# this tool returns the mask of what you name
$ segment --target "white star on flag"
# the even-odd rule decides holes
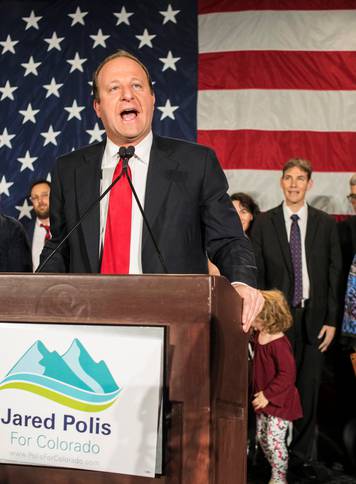
[[[22,164],[21,168],[21,172],[25,170],[26,169],[30,169],[28,170],[34,171],[33,163],[39,158],[37,157],[31,157],[30,153],[27,149],[25,156],[26,157],[20,157],[16,159]]]
[[[60,131],[57,132],[53,131],[53,128],[51,124],[47,132],[42,132],[40,133],[45,139],[43,146],[45,146],[50,143],[54,144],[56,147],[57,145],[56,137],[60,134]]]
[[[174,111],[175,111],[180,107],[178,106],[172,106],[170,101],[168,98],[164,106],[159,106],[158,109],[159,110],[163,113],[162,114],[160,118],[161,121],[166,118],[168,117],[174,120],[175,120]]]
[[[4,194],[8,196],[10,195],[9,192],[9,188],[15,183],[11,182],[6,182],[6,180],[5,176],[2,176],[2,178],[0,182],[0,195]]]
[[[23,19],[27,24],[25,30],[27,30],[32,27],[38,30],[39,28],[38,23],[42,18],[42,16],[37,16],[36,18],[34,11],[32,10],[29,17],[22,17],[22,21]]]
[[[110,37],[109,35],[104,35],[102,31],[102,29],[99,29],[97,34],[95,35],[90,35],[90,39],[91,37],[94,41],[93,48],[94,48],[98,46],[102,46],[102,47],[106,48],[106,39]]]
[[[47,91],[46,98],[47,98],[52,95],[53,95],[59,98],[59,89],[64,85],[56,82],[55,78],[52,78],[50,84],[44,85],[43,86]]]
[[[69,114],[67,121],[68,121],[73,118],[78,118],[76,119],[81,120],[82,119],[80,113],[81,111],[85,109],[85,107],[83,106],[78,106],[77,102],[78,101],[74,100],[72,105],[70,108],[69,106],[64,108]]]
[[[56,33],[57,32],[53,32],[52,37],[48,38],[45,38],[44,41],[48,43],[48,45],[47,52],[53,49],[55,49],[59,51],[61,51],[60,43],[64,40],[64,37],[58,37]]]
[[[85,58],[81,59],[78,52],[76,52],[75,57],[72,59],[66,60],[67,63],[71,64],[70,74],[76,70],[79,70],[80,72],[84,72],[83,71],[82,63],[83,64],[88,60]]]
[[[173,10],[171,4],[169,4],[167,10],[165,11],[160,11],[159,13],[164,17],[163,22],[163,24],[167,23],[168,21],[172,21],[173,23],[177,23],[175,16],[181,11],[179,10]]]
[[[20,211],[20,213],[18,217],[19,220],[24,217],[28,217],[30,219],[32,218],[31,213],[31,212],[33,209],[32,205],[29,205],[27,199],[25,199],[22,206],[21,205],[17,206],[15,206],[16,209]]]
[[[5,127],[2,134],[0,134],[0,148],[4,146],[6,146],[11,149],[12,148],[11,139],[15,137],[15,134],[9,134],[6,127]]]
[[[97,123],[95,123],[95,125],[93,129],[91,130],[86,130],[86,131],[90,136],[89,144],[94,142],[95,141],[99,141],[99,143],[102,139],[102,135],[104,134],[105,130],[99,128],[99,124]]]
[[[13,91],[14,91],[19,88],[17,87],[11,87],[9,81],[6,81],[6,85],[5,83],[4,87],[0,87],[0,92],[1,90],[2,94],[0,101],[5,100],[3,99],[9,98],[10,100],[14,100]]]
[[[123,7],[122,5],[121,12],[115,13],[114,14],[117,18],[118,19],[116,25],[120,25],[122,23],[126,23],[124,24],[130,25],[129,17],[133,15],[135,13],[131,12],[127,12],[124,5]]]
[[[32,56],[28,59],[30,60],[26,63],[22,63],[21,66],[23,66],[26,70],[24,75],[25,77],[29,74],[33,74],[36,76],[38,76],[37,67],[41,65],[41,62],[36,63],[34,60],[33,56]]]
[[[140,40],[139,49],[146,45],[152,48],[153,46],[151,40],[157,36],[154,34],[151,35],[149,34],[147,29],[144,29],[144,31],[142,35],[135,35],[136,38]]]
[[[2,55],[3,54],[7,52],[10,52],[14,54],[15,54],[15,50],[14,47],[19,41],[16,40],[12,41],[10,35],[8,35],[5,41],[0,41],[0,45],[4,46],[3,47]]]
[[[163,72],[169,68],[175,71],[177,70],[175,64],[182,58],[178,57],[174,58],[172,53],[173,52],[169,51],[166,58],[159,58],[160,61],[164,64],[162,70]]]
[[[71,14],[68,14],[68,17],[69,16],[73,19],[71,25],[72,26],[76,25],[78,23],[82,25],[85,25],[84,18],[88,13],[89,12],[82,12],[79,6],[78,6],[75,12]]]
[[[31,121],[32,123],[36,123],[35,115],[40,111],[38,110],[33,109],[31,103],[29,103],[26,109],[27,110],[20,110],[19,113],[24,116],[24,120],[23,118],[22,124],[26,123],[27,121]]]

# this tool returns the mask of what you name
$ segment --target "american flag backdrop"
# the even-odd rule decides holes
[[[116,0],[88,0],[70,1],[66,0],[18,1],[0,1],[0,176],[0,210],[26,223],[32,219],[32,208],[27,191],[34,180],[47,177],[57,156],[101,139],[104,132],[92,108],[91,81],[93,71],[104,58],[120,48],[127,50],[138,56],[149,67],[156,92],[156,110],[153,129],[159,134],[196,140],[197,74],[197,12],[192,0],[179,0],[176,5],[163,0],[131,0],[124,3]]]
[[[90,80],[93,71],[102,59],[121,47],[138,56],[148,67],[152,75],[156,94],[155,133],[198,141],[215,148],[230,183],[230,191],[245,191],[253,195],[264,210],[282,201],[279,186],[280,168],[288,158],[299,156],[312,160],[315,184],[310,195],[311,203],[339,215],[350,210],[346,199],[349,178],[356,169],[356,0],[199,0],[132,0],[124,2],[115,0],[44,0],[30,1],[0,0],[0,210],[26,223],[32,219],[32,208],[28,198],[29,185],[38,178],[47,178],[57,155],[101,139],[104,131],[92,108]]]

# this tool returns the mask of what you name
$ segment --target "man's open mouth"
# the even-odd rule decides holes
[[[123,120],[126,121],[130,121],[136,119],[138,112],[136,109],[124,109],[120,114]]]

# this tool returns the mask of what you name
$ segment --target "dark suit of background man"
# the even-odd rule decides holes
[[[32,260],[30,246],[24,228],[20,222],[12,218],[2,214],[0,214],[0,272],[32,272]]]
[[[164,138],[152,134],[151,128],[155,98],[149,74],[145,66],[135,57],[124,51],[119,51],[101,62],[93,76],[94,110],[103,123],[107,137],[106,141],[78,150],[58,159],[52,175],[52,184],[50,200],[50,213],[52,240],[47,242],[41,257],[41,263],[58,244],[79,219],[85,210],[111,182],[120,146],[135,145],[135,155],[129,163],[132,174],[132,181],[145,208],[146,214],[167,266],[169,273],[207,273],[207,255],[231,282],[240,282],[234,287],[244,300],[242,319],[246,330],[261,307],[263,298],[255,288],[256,269],[252,246],[242,230],[241,225],[227,194],[227,182],[213,151],[208,148],[179,140]],[[97,207],[70,238],[68,244],[55,255],[44,269],[49,272],[64,272],[95,273],[100,272],[100,257],[106,228],[107,198]],[[130,273],[163,273],[159,259],[134,200],[133,207],[130,253]]]
[[[338,308],[338,285],[340,280],[341,256],[336,223],[329,215],[306,204],[305,195],[312,186],[310,162],[300,159],[292,159],[285,164],[280,183],[285,199],[282,204],[261,215],[255,222],[251,236],[254,245],[259,273],[259,287],[266,289],[277,288],[284,293],[291,307],[294,323],[288,335],[293,346],[297,365],[297,386],[301,395],[304,417],[294,423],[293,438],[291,445],[292,457],[291,462],[304,463],[304,469],[308,468],[308,462],[314,457],[313,448],[315,437],[317,404],[324,354],[334,337]],[[302,298],[297,307],[293,307],[294,281],[294,268],[291,255],[290,234],[292,222],[290,217],[296,213],[299,217],[298,223],[301,235],[302,255]]]

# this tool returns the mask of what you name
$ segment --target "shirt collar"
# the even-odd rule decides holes
[[[285,202],[283,202],[283,211],[285,219],[290,219],[291,215],[296,214],[298,215],[301,220],[306,218],[307,216],[307,205],[305,201],[303,205],[298,212],[294,212],[287,206]]]
[[[134,158],[145,164],[149,164],[149,157],[153,140],[153,135],[151,130],[150,133],[139,143],[135,147],[135,153]],[[118,146],[114,143],[108,138],[107,138],[104,156],[103,159],[102,167],[105,168],[116,166],[118,160],[117,156],[120,146]]]
[[[39,218],[36,216],[36,220],[35,224],[39,227],[41,226],[42,223],[43,225],[43,221]]]

